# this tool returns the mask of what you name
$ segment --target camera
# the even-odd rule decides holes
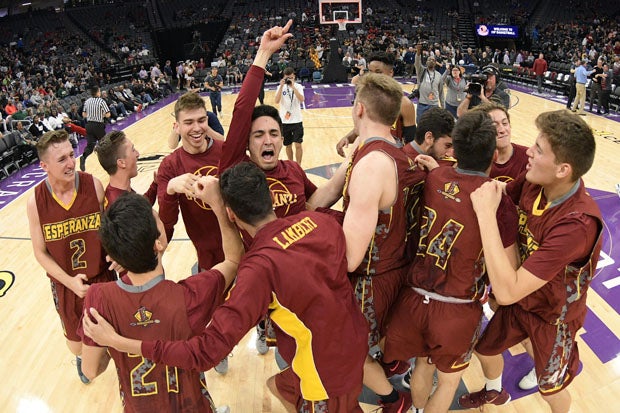
[[[470,82],[466,91],[466,93],[473,95],[480,95],[483,86],[489,77],[485,74],[481,74],[470,74],[463,77]]]
[[[291,79],[287,78],[286,80],[285,78],[285,84],[290,85],[293,83]]]

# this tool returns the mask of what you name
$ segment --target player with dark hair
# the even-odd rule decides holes
[[[150,360],[189,369],[203,370],[213,367],[269,310],[274,324],[280,353],[290,367],[269,379],[267,385],[289,410],[304,411],[361,412],[357,398],[361,391],[364,358],[368,350],[366,339],[368,330],[362,315],[358,310],[346,272],[346,248],[344,235],[338,223],[326,214],[310,211],[278,219],[272,209],[270,190],[264,173],[255,164],[244,162],[225,171],[220,178],[221,193],[230,219],[254,238],[253,243],[240,262],[236,282],[227,301],[215,311],[211,322],[201,335],[184,342],[129,340],[118,336],[96,311],[90,311],[98,324],[84,318],[85,332],[97,342],[133,354],[141,354]]]
[[[81,371],[81,361],[82,345],[80,337],[76,333],[81,315],[84,296],[92,284],[116,279],[114,272],[107,268],[104,252],[97,234],[104,197],[104,192],[101,182],[88,173],[76,172],[76,158],[67,133],[63,130],[45,132],[36,145],[41,168],[47,173],[47,179],[35,187],[34,194],[28,201],[27,210],[30,232],[35,258],[49,276],[54,301],[69,349],[76,357],[78,374],[83,383],[88,384],[89,380]]]
[[[499,248],[498,223],[495,212],[502,193],[502,184],[496,181],[485,184],[471,195],[479,226],[485,255],[485,263],[494,294],[500,305],[475,348],[483,368],[486,384],[482,390],[461,396],[458,403],[464,408],[478,408],[487,403],[501,405],[510,401],[510,395],[502,387],[503,351],[528,337],[532,342],[539,392],[554,412],[566,412],[570,410],[571,398],[566,389],[577,374],[579,359],[576,337],[585,320],[587,291],[596,269],[602,242],[602,220],[600,211],[594,200],[588,195],[581,177],[591,168],[595,153],[595,140],[591,128],[578,116],[563,110],[542,113],[535,119],[539,134],[534,145],[527,150],[529,161],[525,177],[508,184],[507,189],[512,198],[518,201],[521,266],[515,270],[510,268],[508,255]]]
[[[225,208],[217,196],[217,179],[203,176],[196,184],[196,195],[210,205],[217,217],[221,229],[225,259],[211,269],[176,283],[165,279],[161,259],[167,244],[163,224],[146,199],[134,193],[124,194],[113,203],[103,216],[99,235],[107,252],[128,270],[127,278],[111,283],[100,284],[89,290],[85,300],[85,308],[95,308],[113,324],[121,334],[142,339],[186,340],[201,333],[210,320],[219,300],[234,278],[243,249],[238,232],[233,224],[227,218]],[[119,381],[121,397],[125,411],[191,411],[216,412],[202,372],[172,367],[145,358],[119,352],[112,348],[100,347],[80,330],[84,342],[83,359],[84,374],[92,380],[106,370],[110,357],[114,360]]]
[[[489,116],[481,112],[471,112],[459,119],[452,133],[453,146],[459,167],[445,166],[434,169],[427,176],[424,189],[424,204],[417,257],[409,271],[408,277],[411,288],[403,289],[391,313],[391,320],[387,330],[384,359],[402,359],[417,358],[410,383],[414,409],[427,409],[431,411],[447,411],[449,407],[463,372],[469,364],[474,345],[480,333],[482,317],[482,305],[480,300],[485,294],[488,281],[485,273],[483,251],[475,214],[468,195],[489,179],[488,175],[495,154],[496,130]],[[517,257],[516,250],[517,215],[510,198],[505,196],[497,212],[501,236],[500,245],[513,255],[511,265],[516,266]],[[429,401],[435,370],[438,376],[437,389]]]
[[[391,134],[395,137],[402,143],[406,143],[413,140],[416,133],[416,110],[414,104],[404,94],[401,99],[401,105],[399,114],[395,121],[391,126]],[[391,53],[379,52],[372,55],[367,59],[368,65],[368,72],[382,74],[393,77],[394,73],[394,57]],[[343,148],[354,142],[357,136],[354,130],[352,130],[336,144],[337,153],[344,157],[345,155]],[[352,79],[352,83],[356,84],[364,75],[357,75]]]
[[[415,139],[403,146],[403,150],[411,159],[415,159],[419,155],[427,155],[436,160],[440,160],[448,157],[452,157],[452,141],[451,134],[455,124],[454,119],[446,109],[435,107],[427,110],[420,118],[416,128]]]
[[[510,116],[506,107],[496,102],[484,102],[473,109],[485,112],[492,118],[497,130],[497,146],[498,156],[494,161],[489,177],[505,182],[509,182],[518,178],[521,174],[525,172],[528,159],[526,152],[528,148],[511,142],[511,129]]]
[[[280,49],[290,35],[279,37],[263,36],[253,63],[247,73],[234,107],[233,116],[227,138],[223,145],[222,155],[219,167],[221,173],[240,162],[250,161],[260,167],[267,176],[272,197],[272,207],[277,217],[281,218],[305,211],[308,207],[312,209],[331,206],[341,197],[347,163],[343,163],[330,180],[318,188],[311,181],[298,163],[290,160],[278,160],[283,143],[283,125],[278,109],[269,105],[254,106],[265,75],[265,67],[273,53]],[[275,346],[275,336],[268,334],[270,330],[267,319],[267,326],[263,320],[259,325],[256,345],[258,353],[266,354],[269,346]],[[250,235],[242,232],[247,248],[251,239]],[[289,21],[283,29],[287,33],[293,21]]]

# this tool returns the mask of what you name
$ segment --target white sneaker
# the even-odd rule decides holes
[[[620,183],[619,183],[615,185],[616,193],[617,191],[618,196],[620,196]]]
[[[222,406],[218,406],[216,409],[215,413],[230,413],[230,409],[228,405],[224,405]]]
[[[223,375],[224,375],[227,373],[228,369],[228,356],[222,360],[221,361],[219,364],[214,367],[215,371],[220,374]]]
[[[264,328],[262,328],[258,325],[257,324],[257,329],[256,348],[258,353],[262,355],[266,354],[269,350],[269,348],[266,341],[266,333]]]
[[[519,381],[518,386],[520,389],[525,390],[530,390],[536,388],[538,385],[537,377],[536,373],[535,368],[532,368],[527,375],[526,375]]]

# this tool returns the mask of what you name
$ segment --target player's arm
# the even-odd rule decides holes
[[[88,277],[84,274],[79,274],[74,277],[69,275],[54,259],[50,254],[46,247],[42,230],[35,197],[33,196],[28,200],[27,207],[27,213],[29,224],[29,229],[35,257],[37,261],[50,276],[74,292],[78,297],[83,298],[85,295],[89,285],[85,283]]]
[[[296,83],[292,89],[295,96],[299,101],[299,102],[303,104],[304,102],[305,97],[304,96],[303,86]]]
[[[105,195],[105,191],[101,182],[99,179],[93,176],[93,180],[95,188],[96,193],[100,207],[100,210],[103,211],[104,209]]]
[[[100,210],[103,211],[105,204],[105,191],[101,182],[97,177],[93,177],[93,181],[98,200],[100,206]],[[108,269],[116,271],[120,273],[124,271],[124,268],[113,260],[108,256],[106,256],[106,261],[110,263]]]
[[[176,149],[180,141],[180,136],[175,128],[173,126],[173,128],[167,139],[168,147],[173,150]]]
[[[527,295],[543,286],[547,281],[541,279],[522,267],[516,269],[516,249],[504,248],[500,234],[496,215],[502,194],[502,187],[494,180],[485,183],[471,194],[472,203],[477,216],[483,247],[486,267],[495,297],[499,305],[508,305],[516,302]]]
[[[276,105],[280,104],[282,96],[282,91],[285,83],[285,79],[281,79],[277,90],[275,94],[274,101],[274,102]]]
[[[224,203],[221,196],[218,179],[212,176],[203,176],[194,184],[196,196],[208,204],[212,209],[217,218],[222,238],[222,246],[224,254],[224,260],[213,267],[224,275],[226,288],[231,284],[236,275],[238,266],[244,251],[244,248],[238,230],[233,222],[229,220]]]
[[[415,140],[416,126],[416,115],[415,106],[411,100],[403,95],[401,102],[401,110],[400,114],[402,118],[403,123],[402,127],[402,131],[403,137],[405,142],[410,142]]]
[[[352,172],[348,186],[350,201],[344,219],[343,228],[346,240],[346,253],[349,273],[354,270],[361,264],[376,228],[378,217],[378,211],[391,205],[396,200],[396,171],[394,163],[388,156],[381,152],[375,151],[367,155],[357,163]]]
[[[467,93],[465,97],[461,102],[457,108],[457,116],[460,117],[462,116],[469,111],[469,107],[471,102],[472,96],[470,93]]]
[[[355,141],[357,137],[357,132],[356,134],[354,130],[349,131],[344,137],[339,140],[336,146],[337,153],[344,158],[346,155],[343,148],[347,147],[351,143]],[[414,114],[414,118],[415,120],[415,116]]]
[[[196,370],[205,371],[217,364],[247,332],[253,326],[263,317],[272,298],[271,290],[266,280],[272,270],[271,265],[266,259],[263,264],[260,257],[255,257],[251,265],[246,262],[239,272],[239,279],[231,291],[229,299],[215,310],[211,322],[201,334],[185,341],[140,341],[120,336],[114,329],[94,308],[90,308],[89,316],[84,315],[83,322],[85,334],[99,344],[114,348],[122,352],[142,355],[157,363],[161,362],[167,365]]]
[[[227,169],[236,164],[244,157],[251,128],[251,116],[257,99],[262,88],[266,65],[275,51],[279,50],[286,40],[293,35],[287,32],[292,23],[292,19],[283,27],[275,27],[268,30],[263,34],[259,48],[252,64],[246,75],[239,94],[235,102],[232,118],[227,138],[223,145],[222,154],[219,165],[219,173],[221,174]]]
[[[343,191],[347,169],[348,169],[353,151],[351,151],[346,158],[340,165],[329,180],[316,189],[314,193],[307,199],[307,209],[312,210],[320,207],[329,208],[341,198]]]
[[[225,141],[225,139],[224,135],[215,130],[216,129],[211,128],[211,126],[207,125],[207,136],[212,139],[221,141]]]
[[[175,193],[172,195],[168,194],[168,185],[171,179],[175,177],[171,175],[175,172],[171,170],[172,162],[166,157],[162,162],[158,170],[157,181],[158,181],[157,192],[157,200],[159,207],[158,213],[166,231],[167,240],[170,241],[173,235],[174,227],[178,220],[179,210],[179,195]]]

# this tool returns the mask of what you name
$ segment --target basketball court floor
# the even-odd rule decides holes
[[[0,388],[1,412],[122,412],[115,369],[110,366],[104,374],[87,387],[77,377],[73,358],[65,345],[59,321],[54,309],[47,277],[35,260],[30,242],[26,214],[26,202],[34,186],[44,178],[44,172],[33,164],[0,183],[0,342],[0,368],[3,384]],[[620,252],[617,245],[619,241],[620,199],[614,188],[620,180],[620,116],[606,117],[589,114],[584,118],[596,133],[597,153],[593,168],[585,177],[586,185],[599,205],[605,220],[604,246],[588,299],[588,315],[578,343],[584,368],[569,389],[574,400],[572,412],[608,412],[620,410],[620,284]],[[305,90],[304,126],[305,130],[303,167],[317,185],[325,180],[342,159],[335,152],[335,143],[352,128],[351,107],[353,88],[348,84],[307,84]],[[210,391],[217,404],[228,404],[233,412],[283,412],[281,405],[267,390],[264,380],[277,371],[272,349],[266,356],[259,356],[254,347],[255,333],[251,330],[231,354],[229,373],[223,377],[211,370],[207,375]],[[162,158],[169,152],[166,139],[172,127],[174,96],[113,125],[106,130],[123,129],[141,153],[138,177],[134,178],[133,188],[140,193],[146,190]],[[531,90],[511,86],[512,107],[511,112],[513,142],[531,146],[537,134],[533,121],[538,113],[565,108],[565,98],[549,95],[533,95]],[[504,384],[515,400],[503,407],[488,407],[486,411],[517,412],[549,411],[536,391],[524,392],[515,385],[531,367],[531,362],[519,345],[505,353]],[[197,258],[180,219],[164,260],[167,278],[177,280],[188,276]],[[478,363],[475,359],[463,378],[461,389],[478,390],[483,382]],[[237,89],[227,89],[223,98],[224,112],[220,118],[224,126],[228,130]],[[87,170],[107,184],[107,178],[94,155],[87,160]],[[266,103],[274,104],[273,85],[267,92]],[[402,80],[404,91],[411,91],[413,82]],[[364,405],[365,412],[373,411],[377,406]]]

